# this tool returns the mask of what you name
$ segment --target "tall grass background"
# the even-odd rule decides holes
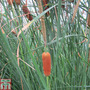
[[[76,5],[78,0],[74,0],[73,4],[72,2],[71,4],[70,0],[65,0],[65,8],[60,7],[63,5],[62,0],[49,0],[48,5],[49,5],[49,9],[45,10],[40,14],[38,11],[38,4],[37,0],[27,0],[32,1],[33,5],[30,4],[30,2],[28,3],[28,7],[33,17],[33,20],[31,21],[28,20],[22,10],[22,5],[24,5],[26,1],[21,0],[21,4],[20,5],[16,5],[15,0],[13,4],[14,5],[9,5],[6,0],[1,0],[0,3],[1,7],[0,16],[0,78],[3,79],[11,79],[12,81],[12,85],[11,83],[12,90],[90,90],[90,57],[89,59],[90,48],[88,47],[90,42],[90,27],[87,27],[87,15],[90,4],[89,3],[90,1],[85,0],[81,0],[80,4],[79,5],[77,13],[74,19],[73,23],[71,23],[72,18],[74,10],[74,6]],[[48,86],[46,77],[43,73],[42,58],[42,54],[44,51],[44,44],[41,27],[42,29],[41,21],[40,17],[44,15],[45,15],[45,19],[44,17],[46,30],[47,46],[47,50],[51,55],[51,74],[48,78]],[[12,32],[13,30],[18,34],[21,29],[21,34],[17,37],[15,33],[14,35]],[[49,11],[50,15],[48,17],[45,13]],[[5,33],[1,33],[3,29]],[[36,11],[33,11],[33,7],[34,9]],[[17,60],[18,62],[19,60],[19,66],[18,64]],[[84,14],[81,13],[84,12]],[[67,12],[67,17],[66,15]]]

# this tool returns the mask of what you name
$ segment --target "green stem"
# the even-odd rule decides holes
[[[45,52],[47,52],[47,47],[45,46],[44,50],[45,48]]]
[[[48,75],[47,78],[47,89],[49,90],[48,78]]]

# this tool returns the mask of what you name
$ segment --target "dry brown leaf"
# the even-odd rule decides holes
[[[55,9],[56,18],[58,21],[58,17],[56,7],[54,7]]]
[[[21,33],[23,31],[29,27],[30,25],[34,20],[32,20],[32,21],[25,25],[22,29],[22,30],[19,31],[17,35],[18,38]]]
[[[21,40],[19,42],[17,49],[17,61],[19,67],[19,47],[22,40],[22,37]]]
[[[73,14],[71,23],[73,23],[75,17],[79,6],[79,4],[81,0],[78,0],[74,10],[74,13]]]
[[[88,14],[87,19],[87,25],[90,26],[90,14]],[[90,13],[90,7],[88,12]]]
[[[14,34],[18,34],[15,32],[15,30],[10,31]]]
[[[1,26],[2,33],[5,34],[5,33],[2,27]]]
[[[32,69],[35,70],[35,69],[23,60],[20,58],[18,59],[20,60],[27,65]]]
[[[22,78],[20,77],[22,89],[23,90],[23,85]]]
[[[90,49],[90,45],[89,43],[89,47]]]

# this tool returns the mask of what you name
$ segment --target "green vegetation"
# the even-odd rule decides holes
[[[21,1],[20,5],[17,5],[14,0],[13,5],[9,5],[6,0],[1,0],[0,3],[1,3],[0,18],[0,78],[7,79],[11,79],[12,81],[12,90],[90,90],[90,48],[88,47],[90,43],[90,27],[86,26],[87,20],[87,15],[85,13],[88,13],[89,6],[89,0],[88,1],[84,0],[81,1],[75,18],[74,19],[73,23],[71,23],[74,10],[74,6],[75,6],[78,0],[74,0],[74,2],[70,2],[70,0],[65,0],[65,3],[62,3],[62,1],[63,0],[49,0],[48,4],[46,4],[50,7],[44,11],[40,14],[39,14],[37,10],[38,10],[37,0],[30,0],[28,1],[32,1],[33,5],[29,3],[27,6],[32,14],[33,20],[31,21],[28,20],[23,12],[22,7],[25,3],[21,0]],[[42,54],[45,50],[44,46],[44,42],[41,28],[42,28],[41,22],[40,21],[41,16],[45,15],[43,16],[45,16],[44,20],[45,20],[46,33],[47,43],[47,51],[50,53],[51,57],[51,74],[48,78],[44,75],[43,71],[42,58]],[[63,4],[67,5],[63,8],[60,8],[62,4]],[[85,16],[86,15],[86,18],[84,18],[84,14],[80,13],[84,11]],[[36,10],[34,11],[32,10],[32,6]],[[49,11],[49,16],[45,14]],[[88,6],[84,3],[87,2]],[[45,7],[42,8],[45,9]],[[4,30],[4,32],[1,31]],[[20,32],[21,29],[21,34]],[[48,81],[48,86],[47,84]]]

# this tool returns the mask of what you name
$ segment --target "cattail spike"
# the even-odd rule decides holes
[[[45,8],[46,6],[45,10],[46,10],[50,7],[48,6],[47,5],[49,0],[43,0],[43,4]],[[49,10],[46,14],[49,16]]]
[[[20,5],[21,0],[15,0],[16,4],[19,5]]]
[[[51,73],[51,57],[49,52],[43,52],[42,56],[43,68],[43,69],[45,76],[49,76]]]
[[[22,9],[25,14],[28,14],[25,16],[29,19],[27,20],[32,20],[33,18],[29,10],[26,5],[23,5]]]
[[[14,0],[7,0],[8,4],[11,5],[12,5]]]
[[[65,4],[65,0],[62,0],[62,4]],[[61,5],[62,8],[65,8],[65,5]]]
[[[74,0],[71,0],[71,2],[74,2]]]

